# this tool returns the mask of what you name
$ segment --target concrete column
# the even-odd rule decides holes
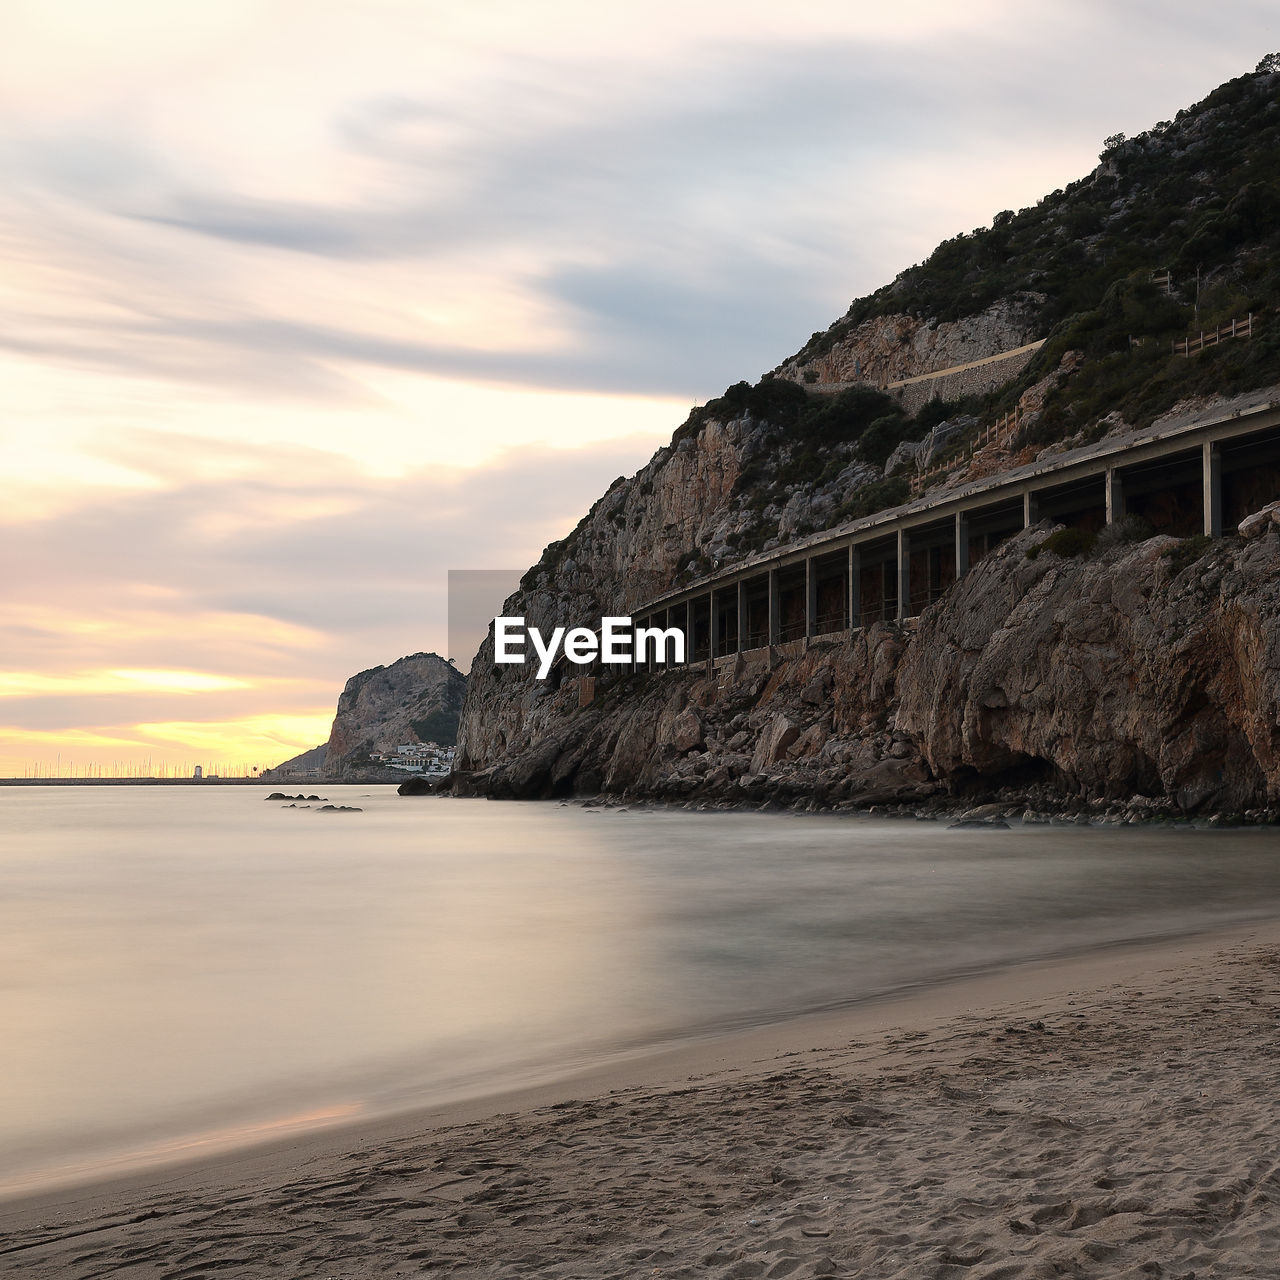
[[[970,560],[970,553],[969,534],[967,517],[961,512],[956,512],[954,523],[954,540],[955,574],[957,582],[968,572]]]
[[[780,635],[780,604],[779,569],[770,569],[768,573],[768,599],[767,644],[772,645],[779,643]]]
[[[742,653],[748,649],[747,600],[745,578],[738,581],[738,637],[737,652]]]
[[[1217,445],[1206,442],[1202,449],[1203,495],[1204,534],[1211,537],[1220,537],[1222,533],[1222,504],[1221,459],[1220,451]]]
[[[1038,505],[1034,493],[1028,488],[1023,494],[1024,528],[1028,528],[1038,522],[1039,518]]]
[[[861,592],[861,557],[858,548],[851,544],[848,551],[848,613],[850,630],[861,626],[860,596]]]
[[[897,618],[900,622],[909,616],[910,602],[910,537],[905,528],[900,528],[898,532],[897,551],[897,579],[898,585],[897,608]]]
[[[817,633],[817,596],[818,580],[813,557],[809,557],[805,559],[806,577],[806,605],[805,634],[807,638],[813,638]]]
[[[1104,478],[1105,492],[1106,524],[1116,523],[1124,518],[1125,514],[1123,483],[1119,472],[1114,466],[1106,469]]]
[[[709,593],[708,624],[709,628],[708,645],[708,656],[713,660],[719,656],[719,628],[720,618],[719,613],[720,603],[719,592],[713,588]]]
[[[685,611],[685,665],[693,664],[695,651],[695,611],[694,600],[690,599],[686,604]]]

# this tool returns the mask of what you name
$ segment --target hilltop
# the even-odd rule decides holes
[[[437,654],[421,652],[357,673],[348,680],[340,696],[328,741],[275,767],[267,776],[282,777],[317,769],[324,778],[358,780],[380,771],[371,756],[396,750],[399,745],[433,742],[440,746],[452,746],[456,742],[459,717],[466,688],[466,677]],[[404,777],[384,770],[390,778]]]

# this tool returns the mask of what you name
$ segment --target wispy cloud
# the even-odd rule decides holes
[[[1192,12],[1175,4],[1150,31],[1133,15],[1053,4],[1004,27],[914,33],[910,46],[883,29],[795,33],[765,45],[745,31],[721,42],[679,47],[666,63],[620,58],[596,66],[545,45],[476,70],[467,92],[400,88],[327,101],[323,148],[335,181],[252,182],[200,164],[134,118],[74,119],[34,134],[10,123],[5,151],[14,199],[43,211],[34,244],[119,305],[115,315],[65,313],[51,321],[15,312],[0,341],[35,357],[119,365],[150,376],[284,390],[317,399],[359,393],[343,366],[370,365],[527,385],[706,395],[773,364],[847,303],[949,235],[1082,172],[1116,119],[1162,93],[1202,92],[1214,82],[1208,66],[1239,66],[1257,12],[1200,34],[1197,68],[1132,57],[1135,49],[1165,47]],[[516,291],[547,324],[415,326],[413,313],[463,289]],[[898,200],[903,168],[935,177],[930,209],[907,208],[879,227],[875,213]],[[313,287],[327,275],[330,289],[317,308]],[[299,308],[298,278],[306,273],[312,289]]]
[[[270,452],[227,474],[213,445],[207,470],[199,446],[176,437],[164,442],[148,432],[141,442],[125,438],[120,445],[128,456],[143,442],[167,481],[163,488],[108,492],[68,509],[0,526],[0,575],[7,587],[0,609],[0,698],[10,738],[0,755],[21,758],[23,736],[87,726],[106,736],[128,737],[138,724],[173,719],[175,696],[185,709],[183,721],[240,722],[269,706],[279,715],[327,718],[345,679],[357,670],[422,649],[446,650],[447,569],[520,566],[540,546],[566,532],[573,519],[618,473],[634,466],[638,450],[627,440],[572,451],[530,446],[484,471],[419,469],[397,478],[353,474],[347,460],[312,450],[284,469]]]

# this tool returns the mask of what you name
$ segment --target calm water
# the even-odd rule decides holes
[[[320,794],[366,811],[331,815],[264,802],[268,788],[0,788],[0,1191],[12,1191],[558,1074],[618,1051],[863,998],[893,988],[1105,941],[1145,938],[1280,912],[1280,839],[1266,832],[1155,832],[1043,827],[990,832],[820,817],[601,811],[547,805],[401,799],[386,789],[327,787]]]

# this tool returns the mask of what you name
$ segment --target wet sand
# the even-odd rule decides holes
[[[1280,923],[1266,923],[1212,935],[1037,964],[614,1064],[560,1083],[297,1140],[229,1157],[0,1205],[0,1272],[33,1277],[409,1277],[414,1276],[691,1277],[876,1276],[1013,1280],[1020,1277],[1217,1277],[1280,1274],[1280,1120],[1274,1102],[1280,1071]]]

